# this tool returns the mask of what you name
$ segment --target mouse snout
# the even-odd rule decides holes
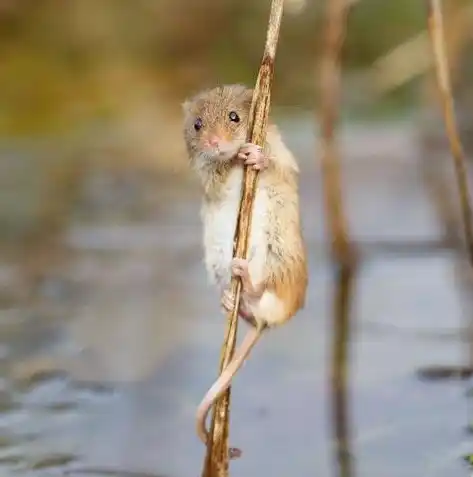
[[[209,146],[216,147],[220,145],[221,139],[220,137],[214,134],[210,134],[212,135],[209,135],[206,142],[207,142]]]
[[[201,144],[204,149],[210,154],[215,157],[217,157],[221,160],[224,160],[235,154],[234,149],[231,143],[227,138],[227,136],[224,131],[209,131],[201,139]]]

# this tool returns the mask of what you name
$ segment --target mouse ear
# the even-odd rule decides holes
[[[186,115],[190,112],[190,107],[191,103],[190,101],[186,99],[181,105],[183,113]]]
[[[249,109],[251,106],[253,95],[254,89],[247,88],[246,90],[245,88],[244,99],[245,103],[247,103]]]

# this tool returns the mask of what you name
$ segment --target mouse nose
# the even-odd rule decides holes
[[[209,145],[214,147],[219,145],[220,143],[220,138],[216,135],[210,135],[208,138],[208,143]]]

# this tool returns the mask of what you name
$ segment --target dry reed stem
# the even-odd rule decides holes
[[[429,0],[427,4],[428,14],[428,27],[432,46],[432,50],[435,68],[435,74],[445,127],[450,147],[458,189],[461,211],[463,232],[470,266],[466,271],[461,256],[455,263],[455,277],[460,287],[461,291],[465,293],[466,298],[470,300],[472,278],[471,267],[473,267],[473,227],[466,161],[462,145],[459,136],[455,114],[450,75],[450,66],[446,51],[445,41],[444,23],[441,0]],[[473,322],[468,318],[467,325],[469,333],[468,348],[470,373],[473,368]]]
[[[340,98],[341,69],[340,64],[340,56],[346,28],[346,19],[350,5],[344,0],[327,0],[324,40],[321,62],[320,82],[322,145],[322,171],[325,213],[330,236],[332,261],[336,267],[336,287],[333,306],[334,321],[331,369],[331,384],[333,403],[333,418],[336,442],[336,456],[340,476],[347,477],[352,474],[352,463],[349,449],[348,388],[347,382],[348,374],[347,366],[350,322],[349,316],[352,292],[352,284],[356,266],[356,256],[350,242],[347,221],[343,207],[341,173],[338,154],[335,144],[335,134]]]
[[[471,212],[472,210],[469,197],[469,190],[465,157],[462,145],[459,137],[454,108],[448,61],[445,46],[445,38],[441,0],[428,0],[428,27],[430,35],[435,66],[436,76],[441,104],[443,111],[444,121],[452,155],[458,187],[463,223],[464,233],[470,265],[473,266],[473,224]]]
[[[273,76],[275,56],[283,10],[283,0],[272,0],[268,27],[264,52],[255,87],[251,106],[247,140],[260,146],[264,146],[269,113],[271,85]],[[206,456],[202,477],[226,477],[228,473],[228,452],[229,414],[231,387],[216,403],[213,411]],[[234,242],[234,257],[246,258],[250,233],[253,203],[258,173],[249,167],[245,167],[241,200]],[[235,297],[235,308],[228,316],[227,330],[221,354],[220,373],[228,365],[234,353],[236,341],[238,320],[238,310],[241,288],[241,281],[234,278],[231,285],[232,291]]]

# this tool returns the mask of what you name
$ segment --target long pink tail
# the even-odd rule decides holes
[[[248,331],[240,347],[236,352],[234,357],[205,395],[198,408],[196,416],[197,429],[197,433],[204,444],[206,445],[208,440],[208,433],[205,424],[207,416],[213,404],[229,387],[233,377],[240,368],[247,357],[258,340],[261,334],[261,330],[257,327]]]

